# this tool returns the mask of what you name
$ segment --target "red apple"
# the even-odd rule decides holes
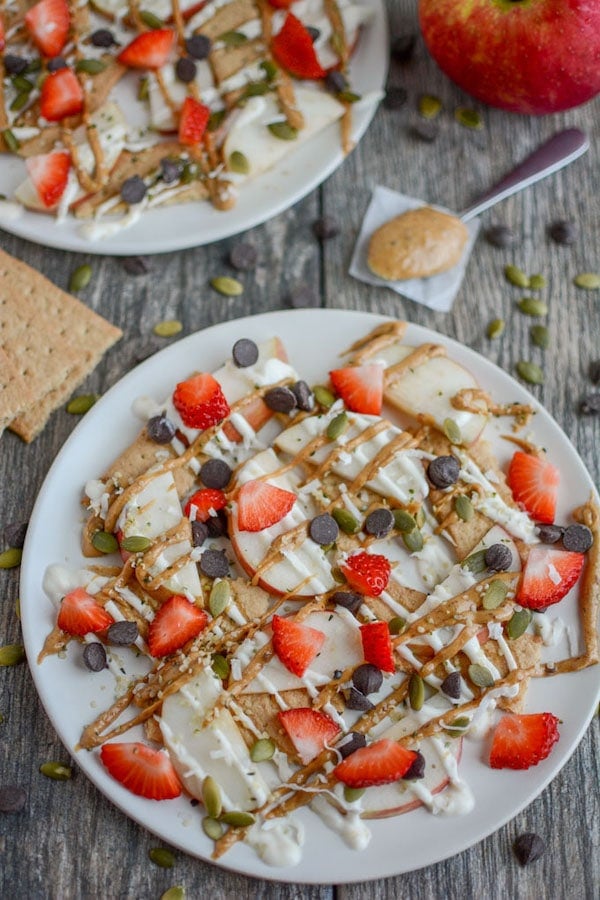
[[[419,13],[422,32],[429,50],[441,69],[466,92],[485,103],[511,111],[536,115],[556,112],[580,105],[600,93],[600,0],[420,0]]]

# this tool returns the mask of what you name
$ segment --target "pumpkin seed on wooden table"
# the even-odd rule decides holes
[[[498,338],[504,333],[505,329],[505,320],[498,318],[494,318],[488,325],[486,333],[488,338],[491,340]]]
[[[88,264],[83,264],[74,270],[71,276],[69,284],[69,290],[72,292],[77,292],[85,288],[90,283],[92,275],[92,267]]]
[[[26,657],[24,647],[19,644],[11,644],[0,647],[0,667],[9,667],[17,665],[23,662]]]
[[[176,885],[171,887],[161,895],[160,900],[185,900],[186,896],[186,892],[184,887],[180,885]]]
[[[524,288],[528,288],[530,285],[530,280],[526,273],[515,265],[509,264],[504,268],[504,274],[507,281],[514,286]]]
[[[521,312],[532,317],[538,317],[546,315],[548,312],[548,307],[542,300],[532,297],[524,297],[519,301],[517,305]]]
[[[475,130],[481,130],[483,127],[483,121],[479,112],[473,109],[465,107],[457,107],[454,112],[454,118],[461,126]]]
[[[583,289],[592,290],[600,290],[600,274],[591,272],[586,272],[577,275],[573,280],[576,287]]]
[[[548,349],[550,342],[550,335],[547,327],[542,325],[533,325],[530,329],[530,337],[533,344],[543,349]]]
[[[418,99],[418,109],[419,113],[423,118],[432,119],[438,116],[442,108],[442,103],[440,99],[434,95],[424,94]]]
[[[22,557],[22,548],[11,547],[0,553],[0,569],[9,569],[18,567],[20,565]]]
[[[243,292],[243,285],[238,280],[228,276],[219,276],[211,279],[210,283],[214,290],[226,296],[240,296]]]
[[[148,855],[150,860],[161,868],[171,868],[175,865],[176,858],[173,852],[166,848],[159,847],[149,849]]]
[[[85,394],[74,397],[67,403],[66,408],[67,413],[75,415],[83,415],[89,411],[99,398],[99,395],[95,394]]]
[[[71,767],[62,763],[55,761],[49,761],[40,765],[39,770],[44,776],[54,780],[63,781],[71,779],[72,775],[72,771]]]
[[[536,364],[530,361],[525,360],[521,360],[516,363],[515,367],[519,377],[523,380],[530,384],[537,385],[544,383],[544,374],[541,368]]]
[[[157,323],[153,328],[153,333],[160,337],[164,337],[167,338],[172,337],[178,334],[182,331],[183,327],[182,323],[178,320],[172,319],[174,320],[167,320]]]

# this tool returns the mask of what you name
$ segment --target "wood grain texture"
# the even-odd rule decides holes
[[[600,270],[600,102],[560,115],[533,120],[479,107],[486,127],[479,133],[460,128],[451,115],[458,104],[474,105],[439,73],[419,42],[413,64],[390,66],[390,85],[406,87],[409,102],[399,111],[380,109],[363,142],[321,189],[284,214],[247,234],[260,253],[256,271],[242,275],[245,289],[241,298],[224,298],[209,288],[210,277],[232,273],[225,259],[236,238],[211,246],[151,258],[151,272],[139,277],[125,275],[120,260],[44,249],[2,232],[0,246],[66,288],[72,271],[83,262],[91,263],[94,277],[80,298],[123,329],[124,337],[87,380],[84,390],[104,392],[140,359],[166,344],[151,334],[154,323],[170,317],[183,321],[184,335],[218,322],[287,306],[289,291],[302,282],[311,287],[318,305],[364,310],[406,318],[455,337],[512,373],[517,359],[530,358],[544,365],[547,383],[533,390],[572,439],[596,483],[600,482],[600,417],[583,417],[577,412],[580,395],[591,388],[587,375],[589,362],[600,357],[600,297],[572,286],[576,272]],[[160,843],[109,803],[81,774],[70,782],[53,782],[38,773],[41,762],[69,759],[40,705],[26,666],[0,670],[0,784],[23,784],[29,796],[26,810],[17,816],[0,815],[0,896],[64,900],[155,899],[172,884],[184,884],[190,898],[285,900],[377,900],[481,897],[550,900],[596,898],[600,884],[599,823],[600,730],[597,717],[564,770],[533,804],[493,835],[457,857],[399,878],[341,887],[287,885],[245,878],[179,854],[173,870],[161,870],[148,862],[148,850]],[[510,199],[484,216],[483,222],[502,221],[514,228],[520,239],[510,251],[497,250],[479,239],[453,312],[439,315],[383,289],[374,289],[346,275],[354,242],[374,184],[382,184],[457,210],[465,206],[539,142],[567,124],[586,128],[592,140],[591,152],[568,169]],[[7,523],[26,520],[52,461],[77,422],[61,409],[31,447],[9,433],[0,442],[0,534]],[[530,321],[514,308],[521,292],[505,283],[501,272],[508,261],[546,276],[552,344],[545,352],[530,346]],[[18,571],[0,571],[0,645],[21,640],[14,606],[18,593]],[[427,145],[412,136],[419,93],[434,93],[443,100],[439,140]],[[527,868],[519,867],[510,849],[515,835],[528,830],[539,832],[549,844],[544,858]],[[581,239],[571,248],[556,247],[545,234],[551,220],[573,216],[581,223]],[[392,34],[416,30],[415,3],[410,0],[389,0]],[[313,237],[309,224],[323,212],[339,218],[343,233],[321,246]],[[493,343],[484,336],[487,322],[498,315],[507,321],[505,337]]]

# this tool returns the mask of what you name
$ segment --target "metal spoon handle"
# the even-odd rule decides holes
[[[564,167],[586,152],[589,147],[589,141],[584,132],[576,128],[570,128],[557,133],[538,148],[494,186],[479,198],[460,214],[462,221],[468,221],[498,202]]]

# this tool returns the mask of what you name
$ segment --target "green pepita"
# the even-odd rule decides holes
[[[18,595],[15,599],[15,614],[20,621],[21,617],[21,603],[20,598]]]
[[[507,632],[509,639],[514,640],[521,636],[527,629],[532,619],[532,612],[528,609],[519,609],[514,612],[507,625]]]
[[[133,553],[144,552],[150,548],[153,543],[151,539],[140,535],[131,535],[133,536],[125,537],[121,542],[121,548],[127,552]]]
[[[220,822],[233,827],[248,827],[255,823],[255,817],[250,813],[242,811],[230,811],[220,815]]]
[[[205,834],[213,841],[217,841],[224,835],[224,827],[218,820],[207,816],[202,819],[202,827]]]
[[[403,541],[406,547],[410,552],[415,553],[419,552],[423,549],[424,543],[423,536],[418,528],[414,528],[413,530],[402,534]]]
[[[33,58],[28,64],[24,71],[25,74],[29,74],[36,73],[40,71],[42,66],[41,58]]]
[[[197,173],[197,169],[194,163],[186,162],[184,165],[180,178],[180,182],[183,184],[190,184],[196,177]]]
[[[230,171],[241,174],[247,174],[250,170],[250,164],[248,158],[240,151],[233,151],[230,155],[228,161],[228,167]]]
[[[574,278],[574,285],[580,288],[590,290],[596,290],[600,289],[600,274],[588,272],[579,274]]]
[[[523,288],[527,288],[530,286],[530,282],[529,278],[525,272],[516,266],[509,264],[504,268],[504,274],[507,281],[512,285]]]
[[[160,337],[169,338],[178,334],[182,331],[183,327],[182,323],[178,320],[172,319],[174,320],[166,320],[158,323],[154,326],[153,333]]]
[[[270,84],[266,81],[262,81],[252,82],[246,86],[241,97],[242,102],[243,101],[248,98],[256,96],[262,96],[268,93],[271,89]]]
[[[546,285],[546,280],[544,276],[538,273],[537,273],[530,276],[529,281],[529,285],[530,289],[535,290],[539,290],[543,289]]]
[[[153,13],[147,10],[141,10],[139,14],[141,20],[148,28],[153,29],[162,29],[164,25],[163,21],[157,16]]]
[[[202,800],[209,817],[216,819],[221,815],[222,809],[222,792],[219,785],[213,777],[209,775],[204,778],[202,785]]]
[[[24,647],[19,644],[9,644],[0,648],[0,667],[8,667],[18,665],[26,659]]]
[[[228,679],[230,668],[228,660],[221,654],[214,654],[212,658],[212,669],[216,676],[222,680]]]
[[[459,107],[455,109],[454,116],[457,122],[464,127],[476,130],[479,130],[483,128],[483,121],[479,112],[473,109],[465,107]]]
[[[221,580],[214,583],[211,589],[209,600],[209,608],[212,616],[217,617],[226,609],[230,602],[231,598],[231,590],[230,583],[225,580]]]
[[[530,329],[530,334],[531,340],[534,345],[544,349],[548,348],[550,341],[550,336],[548,328],[542,325],[533,325]]]
[[[185,900],[186,894],[184,886],[177,885],[170,888],[161,895],[160,900]]]
[[[471,681],[477,686],[481,688],[486,688],[491,687],[494,683],[494,679],[489,669],[481,664],[475,663],[468,666],[468,674]]]
[[[354,803],[363,796],[365,792],[365,788],[353,788],[348,786],[344,786],[343,795],[346,802],[350,803]]]
[[[90,282],[92,275],[92,267],[88,264],[83,264],[74,270],[71,276],[69,284],[69,290],[72,292],[76,292],[85,288]]]
[[[426,516],[424,507],[420,506],[417,510],[415,514],[415,521],[418,528],[421,529],[425,524],[426,520]]]
[[[341,90],[337,95],[337,99],[341,102],[352,104],[357,102],[362,99],[361,95],[352,91],[348,90]]]
[[[94,548],[100,552],[106,554],[112,553],[118,550],[118,543],[116,537],[112,534],[105,531],[98,531],[93,534],[91,542]]]
[[[482,607],[487,610],[492,610],[497,608],[505,601],[508,591],[508,587],[502,580],[494,579],[488,585],[482,597]]]
[[[487,330],[487,337],[492,340],[500,337],[504,333],[505,329],[505,320],[498,318],[491,321],[488,325]]]
[[[2,133],[3,140],[7,147],[11,152],[15,153],[19,150],[21,145],[19,141],[14,134],[10,129],[5,129]]]
[[[485,549],[480,550],[476,551],[462,561],[461,566],[474,574],[482,574],[487,568],[485,561]]]
[[[470,521],[474,514],[474,508],[470,499],[464,494],[459,494],[455,497],[454,504],[454,508],[456,513],[460,519],[466,522]]]
[[[334,581],[339,584],[344,584],[346,581],[345,575],[344,575],[339,567],[333,566],[331,570],[331,574]]]
[[[447,733],[452,736],[461,736],[470,724],[470,719],[466,716],[461,716],[452,721],[446,728]]]
[[[243,292],[243,285],[238,280],[228,276],[220,276],[211,279],[210,284],[216,291],[226,296],[240,296]]]
[[[281,140],[291,141],[297,139],[298,135],[298,129],[292,126],[286,121],[279,122],[270,123],[267,127],[273,136]]]
[[[278,69],[275,63],[271,60],[263,60],[260,64],[260,68],[262,68],[265,73],[265,76],[268,81],[273,81],[277,74]]]
[[[423,679],[418,674],[414,673],[410,676],[408,688],[408,695],[411,708],[415,711],[419,711],[423,705],[425,697],[425,685]]]
[[[347,534],[354,534],[359,530],[360,526],[355,517],[348,510],[341,508],[336,508],[331,511],[331,514],[342,531]]]
[[[8,548],[0,554],[0,569],[9,569],[14,568],[20,565],[22,557],[22,548]]]
[[[318,403],[323,407],[329,409],[335,401],[335,396],[327,387],[320,385],[315,385],[312,389],[313,394],[317,403]]]
[[[11,111],[17,112],[22,110],[27,104],[29,100],[29,92],[21,92],[15,97],[9,107]]]
[[[75,415],[83,415],[89,411],[99,398],[99,395],[95,394],[87,394],[74,397],[69,401],[66,407],[67,413]]]
[[[406,620],[400,616],[396,616],[391,619],[388,623],[388,628],[391,635],[397,635],[402,633],[406,627]]]
[[[236,47],[240,46],[248,41],[247,37],[244,33],[232,30],[224,33],[219,37],[219,41],[223,43],[227,47]]]
[[[541,368],[536,364],[530,361],[521,360],[516,363],[516,370],[519,377],[526,382],[532,384],[543,384],[544,380],[544,374]]]
[[[440,112],[442,108],[442,103],[440,99],[433,95],[424,94],[420,97],[418,103],[418,109],[419,113],[423,118],[430,119],[435,118]]]
[[[143,77],[139,78],[137,96],[138,101],[143,102],[148,100],[149,96],[149,82],[148,77]]]
[[[460,429],[456,422],[452,418],[448,417],[443,420],[443,431],[448,440],[453,444],[460,444],[462,441],[462,437]]]
[[[260,762],[268,760],[273,757],[276,748],[274,742],[268,738],[257,739],[250,749],[250,758],[255,762]]]
[[[416,528],[416,522],[413,516],[404,509],[393,509],[394,523],[394,528],[402,533],[408,533],[412,531]]]
[[[88,59],[81,59],[76,62],[75,69],[78,72],[82,72],[91,75],[95,75],[101,73],[107,68],[107,64],[101,60],[92,58]]]
[[[157,847],[149,850],[148,856],[151,861],[162,868],[171,868],[174,866],[176,859],[173,852],[166,848]]]
[[[45,776],[52,779],[62,781],[69,780],[72,776],[72,771],[71,767],[56,761],[51,761],[41,764],[38,771]]]
[[[22,75],[15,75],[12,79],[12,83],[14,87],[18,92],[22,92],[29,93],[33,90],[34,84]]]
[[[343,411],[335,416],[329,423],[326,431],[326,435],[329,440],[335,440],[345,433],[349,426],[349,420],[347,412]]]
[[[207,126],[207,130],[212,133],[218,129],[223,122],[225,118],[226,114],[226,110],[216,110],[211,113],[208,120]]]
[[[548,311],[547,304],[538,298],[528,297],[524,297],[519,301],[517,305],[521,312],[530,316],[537,317],[547,315]]]

